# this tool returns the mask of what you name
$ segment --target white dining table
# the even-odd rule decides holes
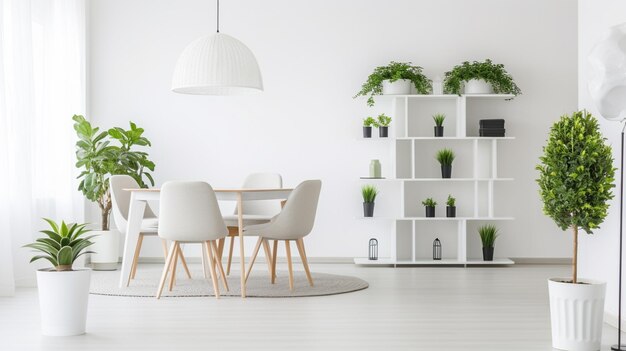
[[[132,261],[141,227],[147,201],[158,202],[160,198],[160,189],[154,188],[149,189],[123,189],[131,193],[129,212],[127,224],[119,285],[120,289],[128,286],[130,282]],[[237,205],[238,221],[238,236],[240,241],[241,283],[241,296],[245,298],[246,294],[244,243],[243,228],[243,213],[245,201],[258,200],[286,200],[293,189],[280,188],[274,189],[228,188],[214,189],[218,201],[236,201]]]

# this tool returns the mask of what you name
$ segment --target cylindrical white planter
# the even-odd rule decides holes
[[[393,82],[389,80],[383,80],[382,85],[382,91],[383,95],[405,95],[410,94],[411,88],[411,81],[407,79],[401,79]]]
[[[464,94],[492,94],[493,90],[492,86],[483,79],[476,80],[478,79],[472,79],[465,82],[464,85]]]
[[[94,245],[90,246],[88,250],[96,252],[91,255],[91,262],[94,270],[116,270],[117,268],[119,257],[119,244],[121,233],[116,230],[110,230],[108,231],[91,231],[89,235],[99,235],[92,239]]]
[[[75,271],[37,270],[37,277],[41,316],[41,325],[43,335],[50,336],[67,336],[84,334],[86,325],[91,269],[83,268]]]
[[[564,283],[569,279],[561,278],[552,278],[548,280],[549,288],[551,320],[552,340],[552,347],[563,350],[584,351],[600,350],[601,343],[606,283],[588,280],[578,280],[584,284]]]

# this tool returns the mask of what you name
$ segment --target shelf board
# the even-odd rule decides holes
[[[511,265],[515,262],[507,258],[496,258],[492,261],[484,261],[480,259],[469,259],[464,261],[460,261],[456,259],[449,259],[435,260],[424,258],[425,259],[407,260],[394,260],[390,258],[380,258],[377,260],[370,260],[367,258],[354,258],[354,263],[358,265],[445,265]]]
[[[399,181],[412,182],[458,182],[489,181],[514,181],[514,178],[399,178],[359,178],[359,180],[364,181],[374,181],[381,182],[379,181],[395,182]]]
[[[356,217],[356,219],[361,220],[403,220],[426,221],[502,221],[515,220],[515,217],[401,217],[379,216],[375,216],[373,217]]]
[[[442,140],[468,140],[466,141],[475,140],[515,140],[515,137],[487,137],[471,136],[466,137],[403,137],[395,138],[395,140],[414,140],[421,141]]]
[[[516,96],[512,94],[469,94],[465,95],[462,95],[469,99],[488,99],[497,100],[501,99],[505,100],[514,98]]]
[[[397,95],[390,94],[386,95],[377,95],[373,98],[409,98],[413,99],[436,100],[454,100],[460,97],[465,97],[471,99],[499,99],[503,100],[510,99],[514,98],[515,96],[511,94],[464,94],[460,96],[455,94],[443,94],[439,95],[425,94],[399,94]]]

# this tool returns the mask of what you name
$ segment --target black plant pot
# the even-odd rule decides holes
[[[452,169],[452,165],[441,165],[441,168],[442,178],[451,178]]]
[[[493,261],[494,247],[484,247],[482,248],[483,254],[483,260],[486,261]]]
[[[372,136],[372,128],[371,126],[369,127],[363,127],[363,137],[366,138],[371,138]]]
[[[444,127],[442,126],[434,126],[434,136],[437,137],[443,137],[444,133]]]
[[[446,216],[449,217],[456,217],[456,206],[447,206],[446,209]]]
[[[425,216],[428,217],[435,217],[435,207],[433,206],[425,206]]]
[[[374,202],[368,203],[369,202],[364,202],[363,205],[364,213],[364,217],[373,217],[374,212],[374,208],[375,204]]]
[[[379,127],[379,137],[388,137],[388,127],[386,126],[383,126]]]

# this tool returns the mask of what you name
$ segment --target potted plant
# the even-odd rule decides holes
[[[435,217],[435,211],[437,203],[432,198],[428,198],[421,202],[425,207],[425,216],[428,217]]]
[[[52,269],[38,269],[37,274],[37,280],[40,305],[42,333],[48,336],[64,336],[84,334],[86,322],[91,270],[87,268],[75,269],[73,264],[77,258],[84,254],[93,252],[84,250],[93,244],[91,240],[96,235],[82,236],[89,231],[85,228],[86,224],[67,224],[63,221],[59,224],[49,219],[44,219],[50,225],[50,230],[41,230],[46,236],[24,246],[36,250],[36,254],[31,258],[30,262],[42,259],[49,261],[53,267]]]
[[[552,332],[552,343],[554,348],[569,350],[598,350],[600,346],[603,318],[606,283],[578,278],[577,271],[578,236],[581,229],[589,235],[605,220],[609,206],[608,201],[614,197],[612,192],[615,171],[611,148],[600,132],[597,120],[590,114],[585,111],[577,111],[570,116],[564,115],[551,128],[547,144],[543,149],[543,154],[540,158],[540,163],[536,168],[539,172],[538,184],[545,214],[552,218],[561,230],[571,230],[573,242],[572,273],[571,278],[552,278],[548,280],[551,310]],[[572,328],[562,328],[566,325]]]
[[[376,125],[376,120],[372,117],[368,117],[364,119],[363,120],[363,137],[366,138],[371,138],[372,136],[372,126]]]
[[[441,170],[442,178],[451,178],[452,164],[455,158],[454,152],[450,149],[445,148],[438,151],[436,155],[437,160],[441,166]]]
[[[456,209],[455,202],[456,204],[456,199],[449,194],[449,195],[446,202],[446,216],[450,218],[456,217]]]
[[[494,246],[496,238],[498,237],[498,230],[495,225],[487,224],[489,225],[484,225],[478,228],[478,232],[482,242],[483,260],[486,261],[493,261]]]
[[[507,72],[502,64],[494,64],[489,58],[483,62],[474,61],[471,63],[466,61],[461,64],[456,66],[450,71],[445,73],[444,84],[444,92],[448,94],[456,94],[461,95],[461,90],[463,85],[465,94],[489,94],[494,92],[500,94],[507,94],[520,95],[521,91],[514,81],[511,75]]]
[[[375,186],[371,185],[364,185],[361,190],[362,192],[363,201],[364,217],[373,217],[375,201],[378,192]]]
[[[368,106],[374,106],[374,101],[373,96],[384,94],[409,94],[411,83],[419,94],[428,94],[432,91],[431,81],[422,72],[422,67],[417,66],[413,66],[411,62],[401,63],[392,61],[386,66],[380,66],[375,68],[372,74],[370,74],[358,93],[353,97],[365,96],[369,96],[367,102]]]
[[[376,124],[379,130],[379,137],[388,137],[388,127],[392,120],[392,118],[388,116],[387,116],[383,113],[378,116]]]
[[[110,215],[112,208],[112,203],[108,180],[110,175],[124,174],[132,176],[141,187],[147,187],[144,179],[154,186],[154,181],[149,171],[154,171],[155,164],[148,159],[148,153],[133,149],[137,146],[151,146],[150,141],[142,135],[144,130],[130,121],[130,130],[125,130],[121,128],[112,128],[107,131],[99,132],[99,127],[94,127],[82,116],[76,114],[73,118],[75,130],[79,139],[76,144],[77,167],[82,171],[78,178],[81,179],[78,190],[89,200],[98,204],[101,212],[101,230],[93,233],[102,234],[95,239],[94,250],[98,253],[91,256],[91,260],[94,270],[116,270],[119,257],[119,231],[110,229]],[[112,145],[111,141],[116,141],[118,145]]]
[[[436,114],[432,116],[435,123],[434,130],[434,136],[437,137],[443,137],[444,133],[444,130],[443,123],[446,117],[445,114]]]

